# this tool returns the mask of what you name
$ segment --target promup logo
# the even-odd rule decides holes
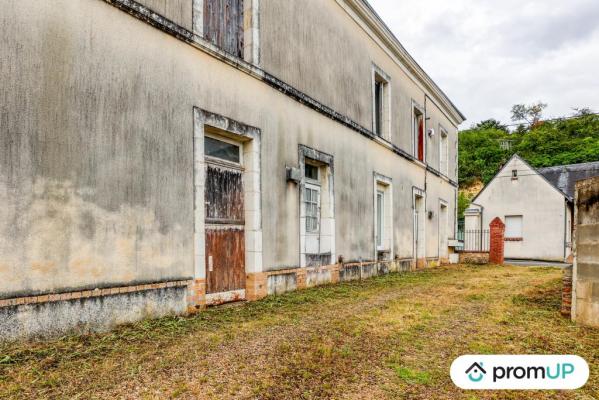
[[[508,389],[512,390],[527,389],[576,389],[585,385],[589,376],[589,370],[587,362],[578,356],[506,356],[463,356],[454,361],[451,367],[451,378],[456,385],[463,389]]]
[[[481,363],[475,362],[466,370],[466,373],[471,382],[479,382],[483,379],[487,372],[486,371],[482,366],[482,361]]]

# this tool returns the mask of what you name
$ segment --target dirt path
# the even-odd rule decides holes
[[[561,271],[554,269],[503,267],[468,268],[456,267],[403,275],[392,275],[367,281],[303,291],[243,306],[214,309],[190,319],[172,318],[136,324],[109,334],[64,338],[47,344],[33,343],[0,347],[0,398],[180,398],[184,399],[225,398],[293,399],[304,398],[343,398],[347,399],[396,398],[446,399],[461,398],[523,398],[521,393],[464,393],[455,388],[448,377],[449,365],[459,355],[472,353],[577,354],[585,357],[591,366],[592,376],[587,388],[576,393],[528,392],[526,398],[599,398],[599,331],[577,327],[559,316]]]

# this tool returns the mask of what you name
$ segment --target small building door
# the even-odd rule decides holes
[[[425,201],[424,197],[419,195],[414,195],[414,255],[417,265],[418,261],[426,257],[425,236],[425,226],[426,222],[425,218],[426,214],[425,205]]]
[[[321,220],[321,187],[314,184],[306,184],[304,202],[306,221],[306,246],[305,253],[310,254],[317,255],[321,254]]]
[[[243,172],[240,162],[240,150],[239,146],[207,137],[206,142],[205,216],[206,248],[206,294],[213,294],[244,290],[246,274],[245,267],[245,229],[244,206]],[[207,156],[212,153],[212,157]]]
[[[439,227],[438,231],[439,237],[439,258],[445,261],[448,257],[448,234],[449,226],[448,209],[447,204],[442,203],[440,204],[439,221]]]

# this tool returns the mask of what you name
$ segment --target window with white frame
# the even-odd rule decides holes
[[[392,182],[391,178],[375,173],[374,176],[374,222],[375,254],[377,260],[391,260],[393,256],[393,211]]]
[[[387,139],[389,139],[390,131],[390,78],[381,70],[377,67],[373,65],[373,129],[375,134],[380,137]]]
[[[380,190],[377,190],[376,199],[376,239],[377,249],[381,250],[383,247],[384,223],[385,217],[385,205],[384,192]]]
[[[449,172],[448,164],[449,158],[448,132],[442,126],[440,129],[440,145],[439,164],[439,168],[441,173],[447,176]]]
[[[413,117],[412,126],[413,133],[414,155],[419,161],[424,162],[425,158],[425,117],[424,112],[421,107],[414,104],[412,113]]]
[[[335,215],[333,189],[333,157],[325,153],[300,145],[300,167],[303,172],[303,178],[300,187],[300,266],[305,267],[313,267],[331,264],[335,258]]]
[[[305,208],[306,230],[307,233],[318,233],[320,225],[320,187],[312,184],[307,184],[305,188],[305,193],[304,198]]]
[[[515,216],[505,216],[505,237],[508,239],[521,239],[523,236],[523,216],[519,215]]]

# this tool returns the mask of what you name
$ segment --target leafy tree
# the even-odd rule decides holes
[[[478,181],[488,182],[496,173],[498,165],[506,161],[510,156],[509,151],[503,149],[501,145],[503,140],[509,140],[509,134],[502,130],[493,128],[487,129],[480,129],[474,128],[460,133],[459,142],[460,149],[459,156],[459,166],[460,186],[467,187]]]
[[[460,184],[462,188],[468,187],[477,182],[488,183],[501,167],[516,152],[536,168],[596,161],[599,161],[599,115],[594,114],[590,109],[577,109],[574,118],[566,118],[550,121],[538,121],[534,124],[528,125],[522,124],[513,132],[501,129],[501,123],[491,120],[484,121],[465,131],[460,132],[459,153],[459,164]],[[529,119],[539,115],[538,111],[545,107],[539,107],[526,115]],[[522,111],[522,105],[513,107]]]
[[[508,131],[507,127],[500,122],[494,119],[487,119],[489,120],[482,121],[477,124],[473,126],[473,129],[490,129],[501,130],[507,133],[508,133]]]
[[[521,104],[517,104],[512,107],[512,121],[516,122],[520,122],[525,121],[529,126],[533,127],[537,126],[541,119],[543,111],[548,105],[542,102],[538,102],[530,105]]]
[[[458,195],[458,217],[459,219],[464,218],[464,214],[465,210],[469,207],[471,202],[471,198],[465,193],[461,191],[460,191]]]

